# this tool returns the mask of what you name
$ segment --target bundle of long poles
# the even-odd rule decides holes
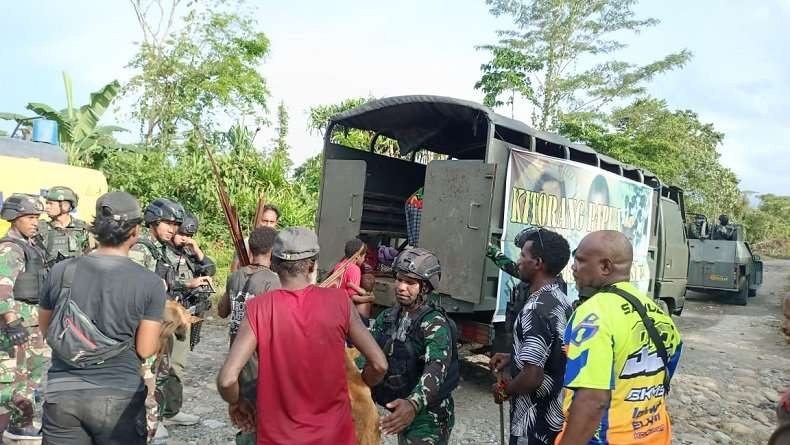
[[[242,233],[242,231],[236,210],[232,205],[229,197],[210,148],[205,142],[199,130],[197,133],[206,152],[211,166],[217,189],[219,199],[226,221],[231,233],[232,242],[241,266],[248,266],[250,262],[247,250]]]
[[[265,195],[262,191],[259,195],[259,199],[258,204],[254,218],[251,225],[253,229],[257,227],[258,224],[261,220],[263,216],[265,205]]]
[[[345,271],[349,266],[355,262],[362,256],[365,249],[364,245],[350,258],[346,259],[344,263],[334,271],[331,275],[321,282],[318,286],[321,287],[328,287],[341,278]]]

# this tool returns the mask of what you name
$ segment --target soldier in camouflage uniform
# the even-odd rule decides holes
[[[214,292],[213,283],[211,278],[216,272],[216,266],[212,259],[204,254],[194,237],[198,230],[197,216],[186,210],[182,223],[167,250],[168,259],[175,269],[174,297],[180,303],[192,314],[200,318],[211,308],[210,294]],[[200,328],[202,320],[193,324],[189,332],[189,347],[192,351],[195,345],[199,342]],[[183,364],[179,364],[174,356],[174,365],[180,368],[179,372],[183,370]]]
[[[143,218],[147,229],[140,234],[140,238],[129,252],[129,258],[158,275],[164,281],[168,296],[172,299],[172,293],[176,284],[174,266],[168,261],[167,246],[172,240],[183,220],[184,210],[180,204],[166,198],[158,198],[148,205],[144,211]],[[164,387],[170,376],[170,362],[169,357],[164,357],[155,363],[155,357],[151,357],[143,363],[141,372],[148,388],[148,394],[145,404],[147,412],[148,431],[150,441],[165,439],[168,431],[160,425],[163,413],[168,405],[175,405],[174,401],[166,401]]]
[[[64,186],[57,186],[49,189],[46,195],[47,206],[46,211],[51,220],[40,223],[39,228],[39,235],[41,243],[47,254],[46,262],[49,267],[65,259],[85,254],[94,246],[88,230],[88,224],[83,221],[71,216],[70,212],[76,208],[78,203],[78,197],[72,189]]]
[[[44,253],[36,244],[34,238],[37,232],[40,214],[45,210],[37,197],[32,195],[14,194],[4,202],[0,215],[4,220],[11,222],[12,226],[4,238],[0,239],[0,426],[8,425],[3,437],[16,440],[41,440],[39,429],[33,426],[34,414],[36,402],[35,395],[38,391],[48,358],[48,353],[43,338],[38,329],[38,314],[37,307],[39,291],[46,276]]]
[[[454,406],[452,391],[459,382],[459,370],[457,348],[457,332],[454,324],[441,308],[429,302],[439,284],[441,270],[438,260],[434,254],[422,248],[413,248],[402,252],[394,262],[394,269],[396,273],[396,305],[382,312],[372,324],[371,333],[387,356],[389,367],[388,373],[382,383],[373,388],[373,399],[392,412],[381,420],[382,431],[391,434],[397,433],[399,444],[419,445],[426,444],[447,444],[454,424]]]

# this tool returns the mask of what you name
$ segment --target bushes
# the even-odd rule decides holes
[[[215,182],[204,150],[189,140],[182,145],[173,147],[169,150],[135,147],[110,153],[101,168],[108,180],[110,188],[124,190],[136,196],[144,206],[158,197],[172,198],[197,215],[200,225],[198,239],[218,265],[218,276],[214,279],[218,287],[224,287],[227,271],[233,252],[230,236],[218,198]],[[286,168],[290,163],[286,153],[277,150],[267,154],[255,150],[251,143],[251,132],[237,126],[226,133],[215,135],[212,141],[214,157],[231,200],[237,211],[245,237],[250,232],[260,193],[264,193],[266,201],[279,207],[281,211],[281,226],[301,226],[314,227],[317,204],[317,179],[312,177],[320,173],[316,168],[304,169],[297,179],[291,179]]]

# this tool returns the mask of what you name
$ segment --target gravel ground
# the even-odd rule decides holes
[[[790,260],[766,262],[765,282],[758,296],[750,299],[747,307],[729,305],[721,297],[698,294],[689,295],[683,314],[676,319],[685,344],[685,350],[678,373],[673,382],[669,403],[673,429],[673,443],[686,445],[731,444],[755,445],[764,444],[775,426],[774,410],[780,391],[790,387],[790,377],[785,371],[790,368],[790,347],[779,330],[782,297],[786,294],[784,287],[790,271]],[[214,380],[227,349],[227,330],[222,321],[208,319],[203,328],[203,341],[191,355],[185,385],[184,411],[202,416],[202,423],[191,427],[169,427],[170,436],[169,445],[196,444],[233,444],[234,430],[227,417],[226,406],[216,393]],[[492,381],[485,367],[487,357],[462,348],[462,382],[454,394],[456,405],[456,423],[451,440],[452,444],[495,444],[499,442],[499,409],[492,401],[488,390]],[[396,444],[392,437],[387,437],[382,443]]]

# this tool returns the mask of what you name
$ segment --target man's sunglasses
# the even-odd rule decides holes
[[[538,241],[540,242],[540,247],[541,257],[545,250],[544,243],[542,239],[541,231],[544,230],[543,227],[538,226],[530,225],[520,231],[516,236],[514,240],[515,245],[520,249],[523,248],[524,244],[537,232]]]

